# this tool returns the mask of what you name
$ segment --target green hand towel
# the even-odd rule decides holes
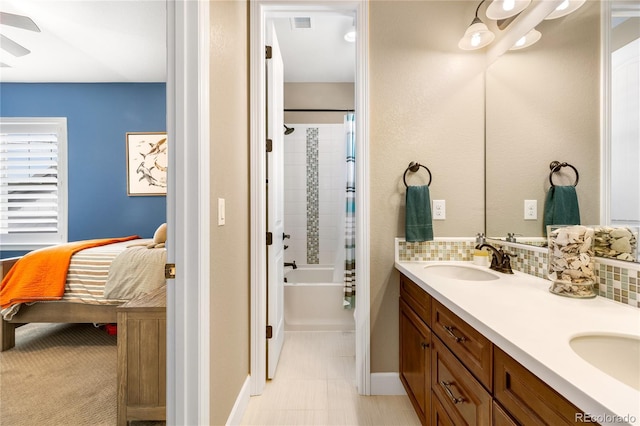
[[[580,224],[580,217],[577,194],[574,186],[552,186],[549,190],[545,201],[544,214],[544,227],[543,231],[545,236],[547,235],[547,225],[576,225]]]
[[[406,241],[410,242],[433,241],[432,215],[431,211],[429,187],[425,185],[423,186],[411,186],[407,187],[406,196],[406,216],[405,227]]]

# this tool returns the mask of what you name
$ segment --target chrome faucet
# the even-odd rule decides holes
[[[289,263],[290,262],[285,262],[284,265],[286,267],[290,266],[291,267],[294,269],[297,269],[297,264],[296,266],[295,259],[293,262]]]
[[[491,245],[487,243],[481,243],[483,244],[478,244],[475,248],[479,250],[485,247],[489,248],[492,253],[492,258],[490,266],[490,269],[500,272],[508,274],[513,274],[510,262],[510,254],[505,252],[504,252],[502,248],[498,249]]]

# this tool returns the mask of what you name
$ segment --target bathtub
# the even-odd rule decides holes
[[[284,299],[284,310],[285,330],[292,331],[354,331],[355,325],[353,310],[343,309],[343,283],[333,283],[334,270],[332,266],[318,265],[299,265],[295,270],[289,268],[285,270]]]

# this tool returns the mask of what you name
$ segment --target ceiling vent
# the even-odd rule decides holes
[[[311,18],[309,17],[294,17],[290,19],[291,23],[291,27],[293,30],[304,29],[311,29]]]

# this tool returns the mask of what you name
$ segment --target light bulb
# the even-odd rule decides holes
[[[504,0],[503,3],[503,10],[506,11],[510,11],[514,9],[515,5],[515,0]]]
[[[479,45],[481,41],[481,37],[479,33],[474,33],[471,38],[471,45],[474,47],[480,46]]]
[[[519,39],[509,50],[516,50],[526,48],[534,44],[541,39],[542,34],[534,28],[528,33]]]
[[[561,4],[546,17],[547,20],[560,18],[574,12],[579,8],[586,3],[586,0],[564,0]]]

